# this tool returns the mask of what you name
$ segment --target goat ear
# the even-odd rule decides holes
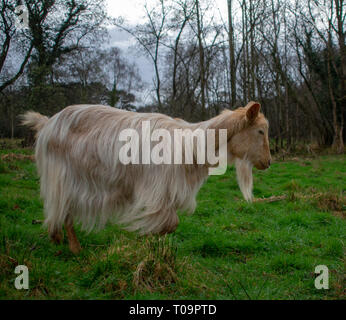
[[[257,102],[250,101],[245,108],[247,109],[246,114],[246,116],[249,122],[253,122],[257,117],[259,113],[260,109],[260,104]]]

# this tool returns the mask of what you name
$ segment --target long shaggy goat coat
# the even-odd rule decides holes
[[[196,128],[227,129],[227,140],[247,125],[244,110],[227,111],[210,120],[194,124],[160,114],[136,113],[99,105],[75,105],[66,108],[49,119],[35,112],[28,112],[23,117],[23,123],[37,130],[37,138],[35,150],[35,156],[41,184],[41,195],[44,200],[45,223],[49,226],[50,234],[59,231],[67,219],[78,222],[88,231],[96,227],[103,227],[107,221],[112,220],[132,231],[137,230],[141,233],[162,233],[174,231],[178,223],[177,210],[195,211],[195,196],[208,175],[208,165],[186,164],[177,165],[135,164],[124,165],[119,160],[119,150],[125,144],[118,139],[121,130],[129,128],[137,129],[141,140],[141,125],[143,120],[150,121],[151,130],[162,128],[172,131],[178,128],[195,130]],[[236,162],[240,187],[246,199],[250,200],[252,196],[252,165],[246,160]]]

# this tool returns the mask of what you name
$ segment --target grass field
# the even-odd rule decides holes
[[[256,198],[266,198],[248,205],[242,198],[236,182],[234,169],[230,167],[224,176],[211,176],[198,194],[198,207],[193,215],[180,214],[180,225],[174,234],[164,237],[151,236],[143,237],[122,230],[115,226],[109,226],[101,232],[88,234],[76,229],[84,251],[77,257],[70,253],[66,243],[56,246],[48,240],[47,233],[41,224],[36,222],[43,219],[42,203],[39,197],[39,183],[34,163],[22,154],[31,155],[30,149],[0,150],[0,164],[0,299],[345,299],[345,239],[346,233],[345,210],[345,187],[346,175],[345,156],[324,156],[314,159],[296,158],[290,161],[274,163],[266,172],[254,171],[254,194]],[[29,268],[29,290],[16,290],[14,286],[15,277],[14,268],[22,263]],[[314,287],[315,266],[323,264],[329,268],[329,290],[319,290]],[[21,155],[14,157],[12,153]]]

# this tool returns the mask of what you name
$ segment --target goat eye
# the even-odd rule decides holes
[[[264,135],[264,132],[261,130],[257,131],[262,135]]]

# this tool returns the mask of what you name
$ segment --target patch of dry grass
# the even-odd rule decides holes
[[[182,267],[183,264],[179,265],[176,258],[177,248],[175,244],[169,240],[173,238],[165,237],[148,237],[142,246],[142,249],[145,253],[141,262],[137,266],[133,278],[133,285],[136,290],[144,289],[151,291],[163,288],[176,282],[178,269]]]
[[[103,270],[99,273],[104,279],[105,290],[110,293],[112,292],[115,296],[122,295],[125,291],[128,294],[162,292],[166,291],[179,281],[179,277],[187,266],[188,262],[188,258],[177,258],[177,246],[173,237],[168,235],[162,236],[151,235],[149,236],[137,237],[133,238],[125,236],[121,236],[111,245],[105,248],[101,246],[85,265],[83,272],[93,274],[97,273],[98,265],[102,265]],[[107,270],[103,266],[109,264],[109,273],[112,274],[117,270],[118,274],[123,274],[114,281],[107,279]]]
[[[254,199],[254,202],[273,202],[280,201],[288,199],[289,201],[302,200],[308,200],[312,201],[315,206],[322,211],[328,211],[334,214],[339,217],[345,218],[346,214],[346,197],[342,194],[335,191],[329,191],[327,192],[318,192],[312,193],[291,192],[287,195],[272,196],[265,198],[258,198]],[[294,190],[298,190],[295,187]],[[289,186],[294,185],[293,183]]]
[[[320,193],[315,196],[317,205],[319,209],[326,211],[339,211],[345,213],[346,207],[346,197],[338,193],[334,192],[328,192],[324,193]]]
[[[8,153],[1,156],[1,158],[2,161],[7,161],[9,162],[14,160],[18,160],[22,161],[25,160],[29,160],[33,162],[35,161],[35,159],[34,155],[18,154],[12,153]]]

